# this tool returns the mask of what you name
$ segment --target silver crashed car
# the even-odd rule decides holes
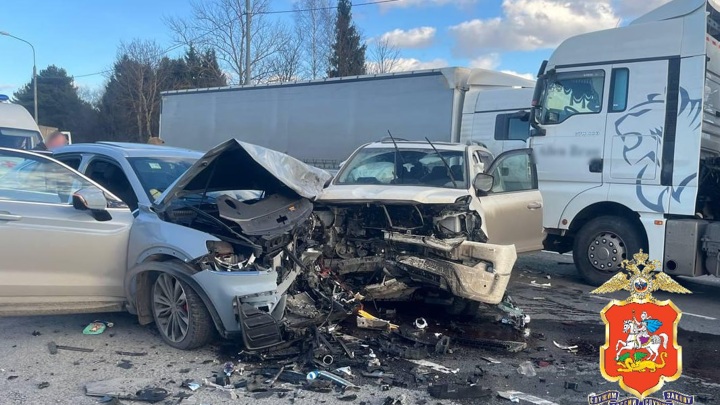
[[[281,341],[279,322],[285,311],[285,292],[295,278],[299,261],[294,254],[311,226],[312,205],[308,199],[320,191],[330,175],[277,152],[231,140],[204,154],[161,146],[104,143],[71,145],[57,151],[56,160],[36,154],[0,148],[0,162],[13,168],[0,178],[0,253],[3,258],[0,283],[0,315],[60,314],[126,310],[137,315],[141,325],[155,322],[163,339],[171,346],[186,350],[207,344],[215,328],[224,338],[240,337],[250,350],[268,347]],[[70,168],[85,172],[86,177]]]

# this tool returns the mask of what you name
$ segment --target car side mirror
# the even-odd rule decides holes
[[[90,187],[81,189],[74,193],[72,199],[74,209],[85,211],[90,211],[94,218],[99,221],[106,221],[111,219],[110,215],[107,210],[108,201],[103,191],[98,188]]]
[[[480,173],[476,175],[473,181],[473,186],[478,193],[486,194],[490,192],[494,184],[494,178],[492,175],[485,173]]]

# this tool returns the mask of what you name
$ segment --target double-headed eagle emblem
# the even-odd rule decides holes
[[[665,273],[655,271],[660,265],[658,260],[648,261],[649,255],[640,250],[639,253],[633,254],[633,260],[623,260],[621,266],[626,272],[619,272],[602,285],[590,293],[595,294],[604,294],[622,290],[630,291],[631,296],[624,302],[637,301],[645,301],[654,302],[657,300],[652,296],[652,292],[661,290],[673,293],[689,294],[692,292],[682,286]]]

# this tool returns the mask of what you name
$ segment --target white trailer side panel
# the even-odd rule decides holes
[[[458,85],[448,78],[445,71],[432,71],[382,76],[276,85],[258,86],[164,93],[161,118],[161,136],[169,145],[206,150],[229,138],[236,138],[283,152],[306,161],[328,167],[345,159],[360,145],[387,137],[389,129],[394,137],[415,140],[427,138],[449,142],[453,128],[453,101]]]

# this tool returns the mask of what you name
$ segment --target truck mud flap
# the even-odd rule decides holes
[[[246,348],[250,350],[260,350],[277,345],[283,341],[279,325],[273,316],[267,312],[258,309],[248,304],[243,304],[238,297],[236,303],[238,320],[242,331],[242,338]]]

